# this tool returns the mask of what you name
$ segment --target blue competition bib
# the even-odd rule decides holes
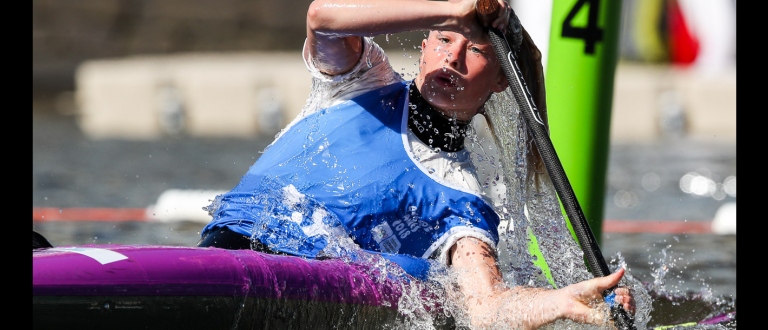
[[[298,121],[269,147],[230,192],[218,196],[213,206],[213,221],[204,228],[203,234],[214,228],[225,226],[244,235],[257,238],[275,251],[313,258],[322,250],[335,246],[339,237],[350,239],[361,248],[384,255],[403,254],[417,258],[387,258],[393,261],[429,258],[452,233],[469,230],[498,242],[497,226],[500,220],[492,208],[480,196],[436,182],[411,156],[407,141],[407,115],[408,82],[400,82],[371,91],[338,105],[321,110]],[[411,267],[414,274],[424,267],[424,263]],[[412,261],[400,261],[405,265]]]

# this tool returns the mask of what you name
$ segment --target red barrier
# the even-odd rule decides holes
[[[72,221],[85,221],[118,222],[124,221],[147,222],[152,221],[147,215],[147,210],[143,208],[33,208],[33,222]],[[669,220],[665,221],[653,220],[604,220],[602,231],[606,233],[649,233],[672,234],[709,234],[713,233],[711,221],[687,221]]]

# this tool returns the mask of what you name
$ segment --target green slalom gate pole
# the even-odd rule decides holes
[[[551,138],[583,211],[597,242],[601,242],[602,226],[611,116],[615,70],[617,62],[618,40],[620,32],[621,0],[553,0],[546,78],[547,107]],[[567,221],[571,234],[577,239],[570,221]]]

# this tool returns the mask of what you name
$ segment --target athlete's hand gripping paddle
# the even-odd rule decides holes
[[[476,4],[479,22],[488,29],[489,38],[509,84],[510,89],[519,107],[526,126],[533,137],[534,141],[576,235],[587,260],[587,264],[594,277],[601,277],[609,275],[610,271],[597,242],[581,209],[577,199],[549,137],[544,120],[524,79],[518,63],[518,54],[526,52],[527,43],[523,42],[525,31],[513,11],[510,12],[510,20],[506,28],[506,34],[492,27],[490,23],[498,16],[499,5],[497,0],[478,0]],[[632,318],[622,307],[612,304],[611,309],[612,318],[619,329],[626,330],[635,330]],[[603,294],[609,302],[614,295],[615,287],[607,290]],[[537,101],[543,102],[540,87],[537,94]],[[538,79],[534,82],[543,86],[543,77],[534,77]]]

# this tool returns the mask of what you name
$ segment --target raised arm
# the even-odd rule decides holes
[[[468,36],[477,33],[482,33],[475,12],[475,0],[451,0],[447,1],[417,0],[315,0],[311,4],[307,13],[307,38],[304,51],[305,56],[311,56],[315,61],[316,67],[326,74],[333,75],[344,73],[352,69],[362,54],[362,36],[371,36],[411,31],[430,30],[438,30],[458,32]],[[502,0],[498,0],[503,9],[494,23],[495,28],[503,29],[509,10],[508,4]]]
[[[510,326],[515,329],[535,329],[559,319],[570,319],[576,322],[603,325],[612,323],[608,311],[607,305],[603,303],[602,292],[618,284],[624,273],[624,268],[608,276],[592,279],[555,290],[541,288],[519,287],[507,288],[503,282],[502,276],[497,265],[497,259],[494,252],[486,243],[471,237],[466,237],[459,240],[451,249],[449,257],[451,262],[450,266],[457,275],[457,283],[463,295],[473,328],[484,328],[502,326]],[[616,292],[615,302],[620,304],[628,311],[634,315],[634,301],[629,290],[625,288],[618,288]]]

